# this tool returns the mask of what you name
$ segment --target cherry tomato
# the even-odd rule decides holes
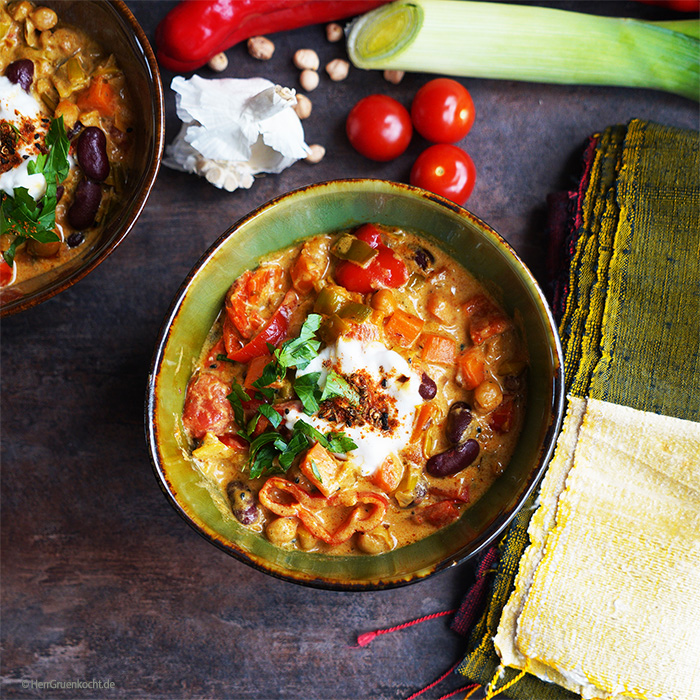
[[[466,88],[458,82],[449,78],[437,78],[427,83],[420,88],[414,97],[411,108],[411,119],[416,130],[427,140],[437,143],[455,143],[465,137],[473,125],[475,114],[474,105],[470,94]]]
[[[381,287],[390,287],[395,288],[403,286],[408,281],[408,271],[404,261],[400,258],[387,246],[381,243],[381,236],[378,230],[371,224],[365,224],[355,232],[356,237],[378,250],[378,254],[374,257],[367,267],[363,267],[349,260],[340,261],[336,267],[335,276],[337,283],[349,290],[365,294],[369,293]]]
[[[468,154],[456,146],[448,144],[437,144],[427,148],[416,160],[411,170],[410,177],[410,183],[451,200],[460,205],[464,204],[472,192],[476,178],[476,170],[472,160]]]
[[[351,145],[361,154],[370,159],[383,162],[394,159],[405,151],[411,140],[413,128],[408,110],[391,97],[375,94],[362,99],[351,109],[346,122],[346,132]]]
[[[692,12],[696,13],[700,12],[700,0],[638,0],[641,2],[671,9],[680,12]]]

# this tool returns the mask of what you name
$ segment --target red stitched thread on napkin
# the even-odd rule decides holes
[[[400,630],[423,622],[443,616],[452,614],[456,612],[456,608],[451,610],[443,611],[425,616],[391,627],[368,632],[362,634],[357,637],[357,647],[363,647],[367,645],[376,637],[380,635]]]
[[[477,617],[481,614],[488,588],[488,580],[487,575],[493,571],[493,567],[498,559],[498,547],[494,546],[487,550],[477,570],[475,582],[467,592],[451,624],[451,629],[462,636],[468,635]]]

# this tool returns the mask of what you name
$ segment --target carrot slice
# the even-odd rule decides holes
[[[391,493],[397,489],[403,476],[404,470],[404,465],[402,461],[394,455],[389,455],[376,472],[372,475],[371,481],[380,488],[387,493]]]
[[[455,363],[456,355],[456,341],[451,338],[435,334],[423,334],[423,345],[421,357],[425,362],[450,366]]]
[[[327,497],[329,497],[340,490],[340,481],[339,477],[342,470],[340,466],[327,449],[322,446],[316,442],[307,452],[299,466],[300,470],[313,485]]]
[[[113,117],[119,105],[119,97],[112,85],[107,80],[104,76],[97,76],[92,81],[89,86],[78,94],[76,104],[82,112],[94,110],[98,111],[103,117]]]
[[[416,341],[420,334],[424,325],[424,321],[418,317],[406,312],[401,309],[397,309],[389,318],[385,325],[385,332],[389,340],[395,345],[406,348],[410,347]]]
[[[459,385],[468,390],[473,390],[484,381],[485,373],[484,369],[485,365],[485,361],[482,349],[478,345],[468,349],[459,355],[456,361],[457,367],[456,380]]]

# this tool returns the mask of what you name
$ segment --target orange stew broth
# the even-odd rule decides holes
[[[132,157],[131,151],[134,116],[125,77],[114,57],[83,31],[62,22],[60,16],[48,8],[23,0],[10,3],[0,0],[0,75],[5,75],[9,66],[19,60],[30,60],[34,67],[33,80],[28,92],[41,104],[44,114],[41,120],[44,131],[52,119],[62,116],[71,145],[70,151],[74,164],[62,185],[64,191],[56,207],[56,232],[61,240],[56,242],[40,243],[31,239],[17,248],[13,273],[0,257],[3,268],[0,285],[16,284],[65,263],[98,238],[108,213],[117,202],[129,173]],[[84,127],[98,127],[106,136],[106,151],[110,167],[109,175],[101,184],[102,195],[93,226],[78,229],[73,228],[66,218],[76,189],[83,175],[77,161],[75,149],[78,137]],[[0,122],[3,140],[3,157],[0,163],[0,174],[16,166],[15,159],[7,156],[8,139],[15,139],[14,130],[8,123]],[[26,119],[21,125],[22,139],[32,139],[35,128],[34,120]],[[0,251],[8,250],[13,238],[11,233],[0,236]],[[40,153],[46,150],[41,141],[36,148]]]
[[[334,252],[353,241],[357,230],[316,237],[270,256],[233,283],[189,384],[183,416],[193,462],[223,513],[260,533],[279,546],[333,554],[376,554],[410,544],[455,521],[485,493],[509,462],[520,430],[525,402],[526,354],[518,327],[483,285],[439,248],[414,232],[365,224],[378,235],[399,272],[389,281],[394,287],[381,286],[368,292],[350,291],[338,284],[340,278],[357,287],[352,275],[358,264],[339,260]],[[271,358],[268,354],[243,362],[230,362],[226,356],[241,356],[284,304],[290,308],[286,338],[295,338],[308,314],[320,313],[320,351],[338,340],[356,339],[367,349],[375,341],[404,357],[421,386],[420,398],[409,420],[409,439],[388,456],[375,473],[363,475],[353,458],[353,451],[337,456],[311,440],[285,473],[278,469],[251,480],[248,443],[240,437],[228,395],[235,379],[254,397],[251,385]],[[389,433],[394,428],[391,404],[361,371],[344,377],[361,398],[358,406],[341,397],[321,403],[320,413],[335,419],[334,431],[374,421],[375,429]],[[430,474],[430,459],[475,440],[479,453],[471,463],[444,477]],[[276,384],[270,403],[281,413],[300,402],[286,376]],[[461,436],[448,438],[459,406],[472,417]],[[273,427],[265,420],[261,420],[255,434]]]

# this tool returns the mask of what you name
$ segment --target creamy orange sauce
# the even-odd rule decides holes
[[[368,292],[349,291],[339,286],[341,260],[333,253],[346,231],[313,238],[269,257],[246,279],[276,279],[267,290],[246,286],[246,318],[251,318],[251,292],[263,326],[296,288],[299,300],[289,319],[287,338],[294,338],[310,313],[321,315],[319,358],[330,348],[364,348],[359,361],[369,367],[344,375],[355,394],[354,403],[343,397],[326,400],[314,416],[303,415],[289,375],[278,381],[268,402],[285,417],[279,430],[288,437],[290,414],[311,422],[326,417],[338,431],[368,430],[390,440],[401,424],[400,406],[408,407],[407,439],[394,446],[380,467],[369,468],[358,456],[363,447],[340,455],[321,452],[311,460],[304,449],[284,471],[277,460],[261,477],[250,479],[249,444],[235,435],[240,429],[225,397],[234,382],[247,386],[253,363],[228,361],[225,357],[255,339],[255,332],[245,339],[231,329],[231,316],[239,303],[243,283],[239,280],[228,293],[226,306],[213,328],[189,386],[183,421],[188,434],[193,462],[227,517],[235,517],[279,546],[335,554],[376,554],[413,543],[450,524],[479,499],[505,469],[517,441],[525,406],[527,357],[516,323],[506,315],[492,295],[452,258],[417,233],[378,226],[382,240],[405,271],[405,281],[392,289],[382,285]],[[478,456],[447,476],[434,473],[437,457],[469,441],[476,441]],[[449,429],[459,402],[466,404],[470,420],[458,438]],[[339,312],[328,309],[329,298],[345,303]],[[329,359],[316,363],[327,370],[342,366]],[[377,357],[383,365],[373,380],[370,367]],[[396,327],[417,329],[410,338],[396,333]],[[394,381],[397,399],[381,392]],[[410,378],[414,389],[402,392],[401,382]],[[423,387],[427,376],[434,385],[434,395]],[[369,452],[383,449],[379,437]],[[476,365],[475,377],[468,373]]]

